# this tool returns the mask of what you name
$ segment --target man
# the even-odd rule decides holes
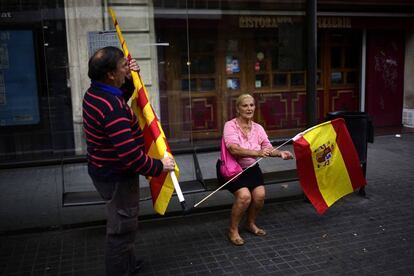
[[[91,86],[85,94],[83,101],[83,123],[87,146],[88,171],[97,190],[106,202],[107,216],[105,255],[106,274],[111,276],[136,274],[143,261],[136,261],[134,251],[134,244],[138,221],[139,199],[139,174],[147,176],[158,176],[161,172],[174,170],[175,164],[173,158],[167,157],[160,160],[152,158],[145,154],[143,134],[139,126],[137,118],[127,104],[127,100],[133,91],[130,70],[138,71],[139,67],[134,60],[128,61],[121,50],[115,47],[106,47],[99,50],[90,58],[88,75],[91,80]]]

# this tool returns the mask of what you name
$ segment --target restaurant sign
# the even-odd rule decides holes
[[[278,28],[279,24],[293,23],[293,21],[292,17],[286,16],[240,16],[239,19],[239,27],[242,28]]]
[[[351,22],[351,18],[347,17],[318,17],[317,20],[318,28],[334,28],[338,29],[351,28],[352,26]]]

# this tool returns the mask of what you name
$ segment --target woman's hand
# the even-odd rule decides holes
[[[291,152],[287,151],[280,151],[279,154],[280,152],[280,157],[284,160],[293,159],[293,156]]]
[[[173,171],[175,167],[175,162],[173,158],[169,156],[167,156],[160,160],[163,164],[163,171]]]
[[[271,154],[273,150],[273,148],[265,148],[257,151],[257,156],[260,157],[267,157],[271,156]]]

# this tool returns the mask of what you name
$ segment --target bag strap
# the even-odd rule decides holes
[[[226,151],[228,151],[225,144],[224,140],[224,136],[221,140],[221,143],[220,158],[223,162],[224,161],[227,159],[228,152]]]

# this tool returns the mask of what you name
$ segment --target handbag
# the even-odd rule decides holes
[[[232,178],[236,175],[243,171],[243,170],[232,154],[228,151],[224,142],[224,141],[223,137],[221,141],[221,147],[220,158],[217,162],[216,167],[217,168],[219,164],[220,169],[219,171],[223,179],[227,180]],[[220,176],[218,175],[218,178],[220,182]],[[217,173],[218,174],[218,170]]]

